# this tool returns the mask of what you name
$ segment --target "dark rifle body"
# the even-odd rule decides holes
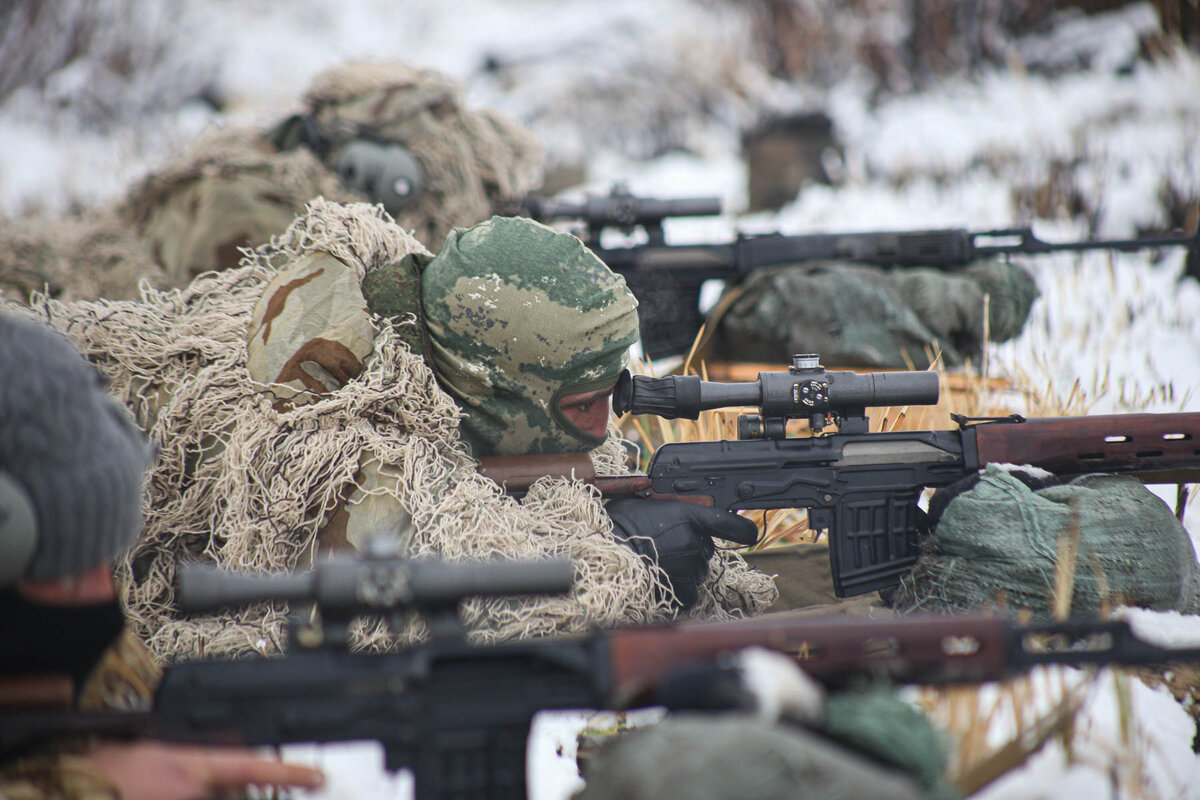
[[[1096,472],[1127,474],[1150,483],[1200,482],[1200,412],[1027,419],[965,426],[957,430],[836,433],[811,437],[670,443],[657,448],[645,475],[592,479],[604,496],[638,496],[690,501],[728,510],[808,508],[810,528],[827,531],[835,593],[843,598],[894,586],[916,561],[921,514],[918,503],[922,490],[947,486],[990,463],[1033,465],[1065,478]],[[578,457],[520,457],[524,468],[498,469],[486,458],[482,471],[515,492],[544,474],[590,478]]]
[[[1147,237],[1139,239],[1052,243],[1039,240],[1028,227],[979,232],[956,229],[895,232],[789,235],[782,234],[740,235],[731,243],[704,245],[669,245],[659,241],[623,248],[599,247],[599,237],[591,237],[589,246],[612,270],[622,275],[639,301],[642,346],[648,356],[658,358],[687,352],[706,317],[699,310],[700,287],[706,280],[717,279],[736,284],[752,272],[762,268],[817,261],[843,261],[887,267],[923,267],[945,270],[960,269],[982,258],[1005,255],[1036,255],[1054,252],[1111,249],[1128,252],[1146,248],[1180,246],[1199,251],[1200,235]],[[1013,240],[995,244],[977,243],[988,239]]]
[[[813,678],[835,686],[861,676],[925,683],[968,682],[1003,679],[1038,664],[1152,664],[1198,660],[1200,649],[1169,650],[1138,640],[1124,622],[1073,622],[1021,627],[999,617],[917,617],[895,620],[769,616],[754,619],[620,629],[575,639],[547,639],[482,647],[456,642],[435,642],[388,654],[350,653],[343,649],[317,649],[276,657],[179,664],[166,670],[152,714],[4,714],[0,742],[8,747],[46,734],[92,731],[105,735],[147,736],[171,741],[252,745],[370,740],[382,743],[388,769],[411,768],[419,800],[525,798],[526,743],[533,714],[544,709],[636,708],[656,704],[657,690],[675,669],[754,645],[792,655]]]

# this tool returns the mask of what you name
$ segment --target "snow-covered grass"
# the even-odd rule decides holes
[[[1200,180],[1200,56],[1182,50],[1151,63],[1131,64],[1129,26],[1144,26],[1144,10],[1073,34],[1101,54],[1090,69],[1050,78],[1017,70],[988,70],[972,80],[948,77],[922,93],[874,102],[854,70],[830,86],[783,86],[751,61],[746,21],[729,8],[686,0],[586,2],[466,0],[450,5],[434,0],[346,0],[337,4],[313,0],[213,0],[185,4],[176,27],[164,29],[173,53],[161,80],[162,107],[112,119],[102,128],[85,124],[64,98],[93,65],[78,63],[57,79],[51,98],[24,90],[0,105],[0,214],[17,215],[31,209],[59,210],[106,201],[208,125],[235,123],[264,124],[295,107],[308,80],[320,69],[349,58],[402,58],[446,71],[465,82],[471,99],[518,115],[534,126],[561,159],[586,155],[587,189],[600,192],[619,179],[639,193],[661,196],[720,195],[729,213],[721,218],[671,221],[666,228],[669,241],[722,241],[736,230],[802,232],[964,227],[975,231],[1030,222],[1044,240],[1126,235],[1167,222],[1160,196],[1167,186],[1196,202]],[[1200,283],[1180,279],[1181,252],[1045,256],[1029,259],[1042,293],[1022,336],[988,352],[988,371],[1063,398],[1078,384],[1091,412],[1200,410]],[[1191,751],[1194,722],[1166,691],[1100,674],[1081,710],[1071,751],[1052,741],[1023,768],[999,780],[980,795],[988,798],[1110,796],[1114,786],[1147,797],[1200,797],[1200,762]],[[738,152],[738,126],[753,120],[758,109],[823,96],[844,147],[843,184],[807,187],[780,212],[738,216],[746,204],[746,169]],[[578,716],[554,715],[535,731],[534,797],[562,798],[575,783],[572,757]],[[367,747],[363,762],[342,754],[323,756],[336,776],[324,797],[393,796],[405,788],[378,775],[378,748]],[[1053,209],[1047,219],[1030,200],[1031,190],[1056,180],[1076,191],[1084,212],[1072,219]],[[1139,611],[1134,618],[1167,644],[1194,640],[1195,620]],[[188,92],[209,79],[226,106],[219,112]],[[1027,42],[1026,57],[1050,58],[1061,45],[1049,39]],[[639,131],[638,122],[656,115],[670,123],[657,137]],[[1185,520],[1194,538],[1200,537],[1200,503],[1192,502]],[[690,150],[637,159],[665,143]],[[480,69],[488,56],[510,66],[494,74]],[[109,5],[138,6],[140,0],[108,0]]]

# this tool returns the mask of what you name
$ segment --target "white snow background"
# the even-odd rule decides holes
[[[59,211],[107,200],[208,126],[232,123],[266,124],[298,108],[298,98],[314,73],[342,60],[397,57],[447,72],[465,82],[471,102],[495,106],[532,125],[558,159],[585,161],[588,191],[604,191],[618,179],[638,193],[666,197],[720,194],[728,209],[724,218],[673,221],[666,229],[670,242],[722,241],[736,230],[810,232],[961,227],[980,231],[1030,221],[1043,240],[1126,236],[1164,224],[1158,193],[1166,183],[1195,197],[1200,190],[1200,56],[1181,48],[1152,62],[1137,59],[1137,36],[1156,25],[1154,10],[1146,4],[1099,17],[1067,19],[1050,33],[1015,42],[1018,57],[1041,63],[1091,64],[1050,78],[1018,69],[988,70],[973,79],[945,78],[923,91],[871,104],[866,76],[853,68],[830,86],[783,85],[750,59],[748,19],[734,6],[676,0],[573,0],[406,0],[257,0],[162,3],[145,0],[96,0],[93,14],[124,17],[119,32],[150,65],[119,76],[105,65],[101,48],[51,72],[42,84],[19,89],[0,102],[0,215]],[[988,350],[990,373],[1026,378],[1065,397],[1077,380],[1094,412],[1200,410],[1200,284],[1183,279],[1181,251],[1043,256],[1028,260],[1043,292],[1021,337]],[[826,109],[845,148],[841,186],[808,186],[780,212],[737,217],[746,204],[746,169],[739,154],[739,130],[765,109]],[[1075,762],[1055,743],[976,796],[991,798],[1115,796],[1110,767],[1122,748],[1112,680],[1101,678],[1079,718]],[[1200,759],[1191,751],[1195,725],[1169,694],[1132,681],[1134,717],[1145,749],[1139,796],[1200,798]],[[330,778],[322,798],[405,796],[405,781],[384,775],[377,748],[286,748],[288,756],[324,762]],[[579,714],[541,716],[532,738],[531,797],[563,798],[574,788],[573,737]],[[1012,189],[1044,181],[1053,162],[1068,162],[1091,205],[1090,219],[1019,220]],[[1138,610],[1129,618],[1163,644],[1191,644],[1200,637],[1197,619]],[[638,128],[653,113],[668,120],[670,151]],[[1185,520],[1195,541],[1200,535],[1195,501]],[[486,56],[508,66],[495,74],[481,70]],[[222,112],[195,97],[204,93],[222,98]],[[83,5],[65,2],[46,6],[70,15]]]

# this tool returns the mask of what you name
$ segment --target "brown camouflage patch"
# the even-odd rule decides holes
[[[311,340],[302,345],[285,365],[275,380],[276,383],[286,383],[292,380],[298,380],[308,389],[316,393],[324,393],[336,390],[361,374],[363,367],[362,362],[342,343],[318,337]],[[324,372],[333,380],[337,382],[338,386],[329,386],[310,371],[315,366]]]
[[[262,340],[265,344],[270,336],[272,322],[284,309],[287,299],[291,292],[303,286],[323,274],[324,268],[317,270],[305,277],[287,283],[271,296],[263,319]]]

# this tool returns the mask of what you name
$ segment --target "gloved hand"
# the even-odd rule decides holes
[[[753,521],[729,512],[677,501],[626,498],[609,501],[605,509],[613,523],[614,535],[652,564],[657,564],[666,575],[682,610],[692,607],[698,599],[698,588],[707,576],[709,561],[715,551],[712,536],[741,544],[753,544],[757,539],[758,531]]]

